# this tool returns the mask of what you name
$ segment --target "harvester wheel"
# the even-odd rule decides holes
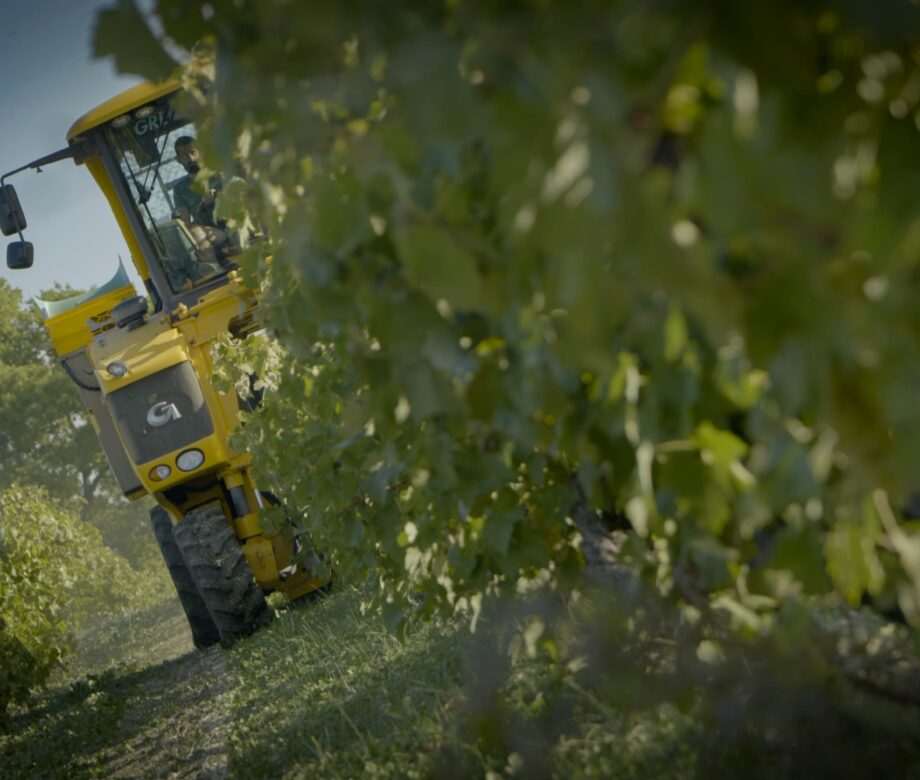
[[[155,507],[150,512],[152,528],[169,571],[190,626],[195,647],[201,650],[220,641],[220,634],[190,573],[174,537],[172,521],[167,511],[160,507]]]
[[[248,563],[220,507],[214,505],[191,511],[175,527],[174,536],[191,575],[218,630],[221,642],[226,646],[241,637],[248,635],[272,620],[274,613],[268,605]]]

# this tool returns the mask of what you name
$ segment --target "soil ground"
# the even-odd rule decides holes
[[[224,777],[228,775],[227,736],[230,721],[226,665],[220,647],[203,652],[195,652],[180,604],[171,600],[144,614],[107,622],[89,635],[80,638],[66,677],[62,674],[48,695],[34,706],[15,714],[10,736],[0,738],[0,775],[7,777],[101,776],[119,778],[150,777]]]

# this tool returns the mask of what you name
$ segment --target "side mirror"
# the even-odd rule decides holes
[[[24,241],[16,241],[9,244],[7,248],[7,265],[9,269],[17,270],[32,268],[34,257],[33,243]]]
[[[0,190],[0,231],[5,236],[10,236],[21,232],[26,228],[27,223],[14,187],[10,185],[1,185]]]

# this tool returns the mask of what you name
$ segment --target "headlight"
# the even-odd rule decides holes
[[[149,473],[149,478],[155,482],[162,481],[168,478],[171,473],[171,468],[166,465],[158,465],[151,469]]]
[[[123,377],[128,371],[127,365],[119,361],[113,361],[106,366],[107,372],[112,376],[118,378]]]
[[[204,461],[204,454],[199,449],[191,449],[183,452],[177,457],[176,464],[179,469],[184,472],[189,472],[198,468]]]

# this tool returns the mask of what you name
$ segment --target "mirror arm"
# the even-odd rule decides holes
[[[85,141],[83,141],[47,155],[6,173],[0,176],[0,186],[2,186],[7,178],[28,169],[35,169],[41,173],[41,167],[66,159],[74,159],[87,156],[89,149],[89,144]]]

